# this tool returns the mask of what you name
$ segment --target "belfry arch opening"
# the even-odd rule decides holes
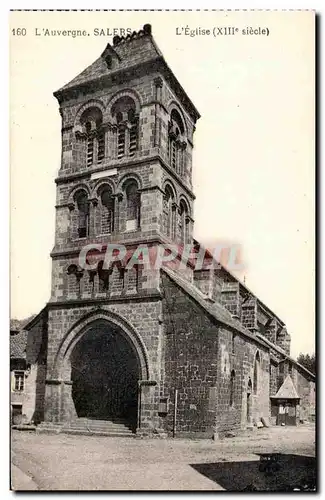
[[[106,320],[96,320],[90,325],[72,350],[70,357],[71,366],[72,398],[77,416],[83,418],[115,421],[116,420],[123,420],[135,431],[137,423],[138,399],[138,382],[140,378],[140,364],[136,350],[127,336],[120,327]]]

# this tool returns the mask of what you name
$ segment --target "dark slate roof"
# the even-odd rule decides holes
[[[15,335],[11,335],[10,338],[10,358],[13,359],[26,359],[26,352],[27,338],[28,332],[24,330],[21,330],[20,332]]]
[[[180,287],[203,308],[207,311],[206,312],[220,323],[231,328],[231,329],[241,333],[255,342],[268,348],[268,347],[262,339],[256,337],[249,331],[243,327],[239,320],[236,320],[221,304],[212,301],[197,287],[187,280],[183,279],[179,274],[165,267],[161,270],[166,273],[168,277]]]
[[[276,394],[273,398],[282,399],[300,399],[298,394],[296,390],[290,375],[287,375],[287,376],[283,383]]]
[[[163,69],[163,73],[167,75],[166,77],[171,80],[172,85],[184,100],[191,111],[191,115],[197,119],[201,116],[178,81],[169,67],[151,34],[151,26],[145,30],[145,25],[143,29],[125,37],[114,37],[112,46],[108,43],[103,53],[97,59],[78,75],[69,82],[54,93],[59,100],[62,95],[78,87],[103,81],[107,78],[114,77],[120,74],[126,70],[131,71],[137,68],[141,65],[149,65],[149,67],[155,69],[157,64]],[[112,59],[112,63],[110,67],[105,63],[105,55],[110,55]]]
[[[162,55],[150,34],[144,34],[141,29],[136,35],[123,39],[117,44],[112,46],[108,44],[103,54],[110,53],[113,57],[116,56],[115,64],[109,69],[102,55],[78,75],[60,89],[58,92],[75,87],[84,83],[98,79],[138,64],[150,61]]]

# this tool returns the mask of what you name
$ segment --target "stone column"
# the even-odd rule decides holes
[[[89,237],[97,236],[96,235],[96,218],[97,212],[98,200],[97,198],[93,198],[89,200]]]
[[[158,77],[154,79],[155,89],[155,114],[154,135],[154,146],[160,146],[161,142],[160,123],[159,110],[161,102],[163,81],[161,77]]]
[[[113,232],[116,233],[121,232],[120,213],[120,203],[122,202],[123,198],[123,194],[124,193],[120,192],[112,195],[114,199],[114,223]]]
[[[111,128],[110,135],[111,142],[110,155],[110,159],[116,159],[117,157],[117,127],[115,126]]]
[[[98,139],[97,134],[95,134],[93,140],[93,164],[95,165],[97,164],[98,156]]]
[[[176,239],[177,235],[177,222],[178,224],[177,217],[177,210],[178,206],[175,201],[172,204],[172,222],[171,235],[171,239],[174,240]]]
[[[110,159],[111,157],[112,148],[111,139],[111,129],[110,125],[106,125],[108,126],[105,126],[104,138],[105,144],[104,155],[104,159]]]

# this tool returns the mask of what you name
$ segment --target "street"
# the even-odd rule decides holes
[[[247,432],[241,436],[226,438],[218,441],[174,439],[143,439],[96,437],[91,436],[49,435],[12,431],[12,488],[16,490],[38,489],[43,490],[147,490],[151,491],[164,490],[174,491],[217,490],[241,491],[245,489],[270,490],[282,490],[288,486],[300,485],[308,479],[314,481],[315,471],[315,425],[306,424],[299,427],[276,427]],[[259,471],[260,457],[264,453],[277,453],[279,465],[277,474],[268,474]]]

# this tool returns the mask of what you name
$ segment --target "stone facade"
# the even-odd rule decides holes
[[[97,398],[103,407],[95,418],[117,418],[128,407],[132,407],[135,419],[132,425],[135,432],[160,433],[214,437],[232,430],[241,430],[270,420],[272,409],[270,398],[277,389],[282,368],[289,360],[296,368],[296,382],[305,418],[312,404],[313,376],[290,359],[290,338],[283,322],[250,291],[224,268],[194,270],[190,263],[181,271],[170,267],[150,269],[140,263],[128,269],[127,263],[138,246],[145,243],[154,254],[160,244],[199,245],[193,238],[193,218],[192,163],[193,135],[199,114],[167,65],[152,37],[150,25],[145,25],[141,31],[125,38],[116,37],[91,66],[54,94],[59,103],[62,120],[62,160],[57,180],[55,243],[52,253],[52,282],[51,297],[39,320],[28,326],[28,343],[30,352],[32,407],[28,412],[28,419],[57,425],[72,421],[83,415],[92,418],[96,408],[96,400],[90,411],[86,400]],[[106,268],[103,264],[105,250],[109,244],[123,245],[127,248],[125,259]],[[104,363],[104,353],[116,372],[119,355],[122,366],[133,366],[118,378]],[[86,262],[91,268],[81,265],[80,254],[87,245],[99,245]],[[107,388],[103,374],[107,369]]]

